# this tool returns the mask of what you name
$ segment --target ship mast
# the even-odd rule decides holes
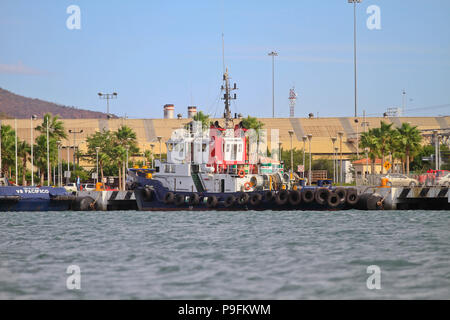
[[[225,66],[224,42],[224,36],[222,33],[222,44],[223,66],[223,72],[224,72],[223,76],[223,80],[224,84],[221,86],[221,90],[225,92],[223,98],[222,96],[222,100],[224,100],[225,108],[224,113],[225,125],[225,129],[228,129],[233,128],[233,124],[230,107],[231,100],[235,100],[236,98],[236,94],[231,95],[231,92],[238,89],[235,82],[233,87],[230,87],[230,81],[229,83],[230,78],[228,74],[228,70]]]

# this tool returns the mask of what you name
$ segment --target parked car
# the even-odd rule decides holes
[[[419,181],[415,179],[409,177],[403,174],[396,174],[392,173],[394,174],[389,174],[384,177],[388,179],[387,186],[402,187],[408,186],[410,187],[414,187],[419,185]]]
[[[63,187],[69,192],[76,192],[77,190],[77,188],[76,183],[69,183],[65,186]]]
[[[443,176],[439,178],[437,184],[441,186],[443,186],[450,187],[450,173],[448,174]]]
[[[82,185],[82,190],[85,191],[95,191],[96,189],[96,188],[95,184],[89,183],[85,184]]]

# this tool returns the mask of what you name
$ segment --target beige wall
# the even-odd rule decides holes
[[[283,148],[290,149],[289,129],[294,131],[293,146],[298,149],[303,148],[302,135],[313,134],[312,145],[312,153],[321,156],[325,156],[332,153],[332,143],[330,137],[336,136],[339,131],[344,132],[343,154],[349,154],[356,153],[355,144],[347,142],[347,138],[356,138],[356,132],[362,133],[364,129],[361,125],[363,119],[359,117],[358,130],[353,118],[318,118],[314,119],[296,118],[261,118],[268,135],[267,139],[270,146],[271,134],[271,129],[278,129]],[[159,154],[159,146],[156,137],[163,136],[162,153],[166,153],[165,142],[170,136],[173,130],[183,127],[190,119],[114,119],[109,120],[101,119],[63,119],[65,128],[78,131],[83,130],[82,134],[76,134],[76,143],[82,151],[86,150],[85,140],[87,136],[103,128],[112,130],[116,130],[122,125],[130,126],[136,132],[140,149],[149,150],[151,143],[155,145],[154,150],[155,154]],[[409,122],[421,130],[432,129],[444,129],[449,127],[450,117],[404,117],[400,118],[367,118],[366,120],[369,124],[368,128],[380,127],[380,120],[399,126],[402,122]],[[18,138],[30,142],[30,119],[17,119]],[[68,134],[69,141],[63,141],[63,145],[74,145],[73,134]],[[11,125],[14,129],[14,120],[1,120],[4,125]],[[42,123],[42,119],[36,119],[33,124],[37,126]],[[65,160],[67,152],[62,152]],[[239,122],[236,118],[235,125]],[[35,131],[34,136],[39,134]]]

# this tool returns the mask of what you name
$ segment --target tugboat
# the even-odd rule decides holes
[[[0,177],[0,211],[62,211],[69,210],[73,201],[75,200],[75,196],[69,194],[64,188],[24,186],[15,186],[5,177]]]
[[[223,84],[221,88],[225,92],[223,98],[225,106],[223,128],[217,121],[204,131],[201,122],[193,121],[186,127],[175,131],[167,142],[167,158],[166,162],[155,160],[155,169],[138,168],[128,169],[127,188],[135,191],[138,210],[160,211],[179,210],[305,210],[330,209],[341,209],[354,207],[358,201],[357,189],[350,188],[335,188],[330,185],[324,187],[306,186],[306,181],[293,172],[285,172],[281,163],[275,159],[259,157],[249,150],[250,143],[247,130],[241,122],[235,125],[231,116],[230,100],[236,99],[236,95],[231,96],[231,91],[237,89],[235,84],[231,88],[227,69],[223,76]]]

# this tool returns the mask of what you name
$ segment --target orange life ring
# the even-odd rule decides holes
[[[246,190],[250,190],[250,189],[252,185],[250,182],[246,182],[244,185],[244,189]]]
[[[244,178],[245,176],[245,170],[244,169],[240,169],[238,173],[238,175],[240,178]]]

